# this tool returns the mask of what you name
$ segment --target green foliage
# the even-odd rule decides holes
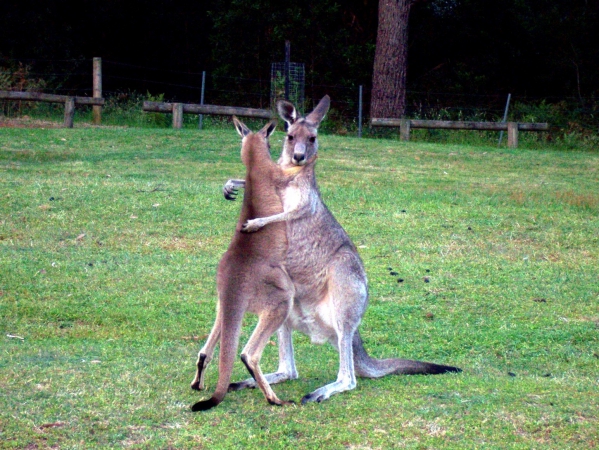
[[[36,92],[41,92],[46,86],[46,81],[40,78],[35,78],[31,73],[31,67],[20,63],[16,63],[9,61],[5,62],[0,60],[0,90]],[[8,116],[22,114],[22,107],[21,102],[8,101],[0,100],[0,114]],[[38,105],[35,109],[38,114],[46,108],[42,105]]]
[[[335,396],[323,404],[280,408],[269,406],[259,390],[230,393],[215,411],[192,415],[187,407],[212,391],[217,378],[216,363],[207,372],[208,393],[189,390],[197,353],[214,320],[216,266],[229,241],[239,210],[239,202],[225,202],[220,189],[227,178],[243,176],[238,138],[233,129],[183,130],[100,127],[67,129],[2,129],[0,136],[0,436],[1,448],[397,448],[592,448],[596,443],[599,420],[598,299],[596,269],[599,263],[597,172],[599,168],[598,152],[567,151],[540,146],[533,150],[360,139],[322,135],[317,173],[324,200],[358,246],[370,280],[370,304],[361,328],[367,349],[376,358],[395,355],[457,365],[465,370],[459,375],[391,377],[375,380],[358,379],[358,389]],[[336,378],[337,354],[329,346],[317,347],[299,334],[294,338],[300,379],[273,387],[281,398],[299,400],[304,394]],[[269,344],[263,359],[264,370],[276,369],[277,349]],[[241,340],[246,341],[256,320],[248,315]],[[282,132],[272,135],[274,157],[281,144]],[[248,377],[244,366],[236,363],[234,379]]]
[[[37,78],[31,75],[31,67],[20,63],[12,63],[9,59],[8,61],[0,63],[0,90],[31,91],[41,91],[46,87],[46,83],[43,79]]]
[[[594,129],[596,118],[599,113],[599,102],[596,101],[583,104],[579,101],[574,100],[565,100],[553,103],[543,100],[537,103],[527,102],[515,102],[512,109],[511,114],[512,120],[520,121],[541,122],[549,122],[554,129],[558,129],[566,133],[576,132],[588,135],[597,133]]]
[[[142,111],[143,101],[165,102],[164,94],[153,95],[148,92],[144,95],[134,92],[125,92],[114,96],[108,97],[105,107],[103,109],[103,123],[110,125],[123,125],[154,128],[167,128],[172,122],[171,115],[147,112]]]
[[[212,45],[211,63],[214,75],[226,77],[215,86],[219,90],[243,90],[242,86],[233,77],[242,75],[246,78],[261,79],[270,71],[271,63],[284,61],[286,40],[291,41],[291,61],[306,64],[307,85],[318,86],[318,92],[313,92],[313,98],[324,96],[324,85],[339,84],[355,88],[362,80],[370,78],[374,51],[370,36],[366,40],[364,24],[372,24],[372,15],[376,16],[376,5],[362,2],[352,2],[342,5],[333,2],[303,3],[284,3],[265,0],[255,1],[242,0],[227,2],[218,0],[210,3],[208,11],[212,27],[210,38]]]

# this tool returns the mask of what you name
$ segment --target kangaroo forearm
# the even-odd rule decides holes
[[[262,219],[267,221],[266,223],[297,220],[307,214],[310,208],[306,205],[302,206],[271,216],[266,217]]]
[[[245,186],[245,180],[241,179],[231,179],[227,181],[227,184],[231,184],[232,185],[236,188],[244,188]]]
[[[289,221],[296,220],[302,217],[308,213],[310,208],[307,204],[306,206],[295,208],[294,209],[270,216],[249,220],[243,225],[242,230],[244,232],[253,232],[258,230],[268,224],[276,222]]]

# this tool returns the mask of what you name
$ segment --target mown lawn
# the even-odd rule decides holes
[[[320,404],[281,408],[269,406],[259,390],[231,393],[215,411],[191,413],[188,406],[211,393],[218,375],[214,364],[207,374],[208,393],[190,391],[196,355],[214,320],[216,264],[228,244],[241,203],[224,201],[220,191],[225,179],[243,176],[235,130],[169,130],[102,127],[66,129],[0,129],[0,448],[382,448],[596,448],[599,444],[599,154],[595,152],[438,145],[322,135],[317,173],[325,202],[359,247],[370,281],[370,305],[361,328],[368,351],[377,357],[396,356],[458,365],[464,373],[436,376],[392,376],[377,380],[359,380],[357,389]],[[299,401],[303,395],[336,378],[337,356],[332,348],[312,345],[306,337],[295,335],[299,380],[275,386],[280,398]],[[276,368],[275,336],[262,361],[266,371]],[[273,134],[273,150],[277,157],[283,132]],[[246,378],[245,368],[238,362],[233,378]],[[256,321],[248,316],[243,341]]]

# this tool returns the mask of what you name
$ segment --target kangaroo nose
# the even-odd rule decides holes
[[[303,153],[294,153],[294,155],[293,157],[296,162],[300,162],[304,160],[305,158],[305,154]]]

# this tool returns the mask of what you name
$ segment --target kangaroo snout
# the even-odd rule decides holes
[[[298,143],[294,146],[292,162],[297,165],[302,165],[305,163],[306,153],[306,145],[302,143]]]
[[[305,160],[305,154],[301,153],[302,154],[296,153],[294,153],[293,158],[293,163],[299,165],[303,164]]]

